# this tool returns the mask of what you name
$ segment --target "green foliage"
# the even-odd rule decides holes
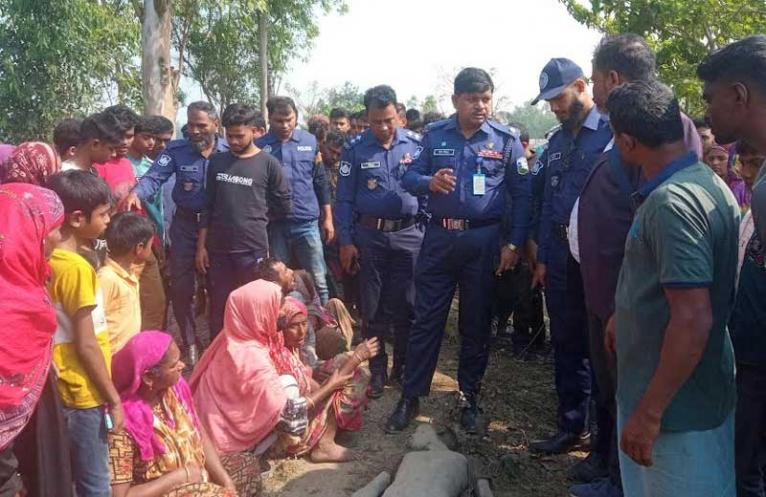
[[[128,12],[127,7],[119,2],[97,2],[86,0],[0,0],[0,110],[0,141],[17,141],[48,138],[55,123],[63,117],[89,113],[106,103],[122,100],[135,103],[136,97],[140,98],[140,87],[137,83],[138,74],[133,59],[138,50],[139,28]]]
[[[511,112],[499,111],[496,116],[499,120],[507,124],[520,124],[526,127],[532,139],[543,139],[548,131],[559,124],[554,114],[549,111],[546,104],[540,104],[534,107],[528,102],[518,106]]]
[[[696,76],[696,66],[710,52],[732,41],[752,34],[766,31],[766,5],[763,0],[634,0],[627,2],[620,0],[592,0],[589,7],[578,0],[560,0],[577,21],[606,33],[635,33],[644,36],[657,54],[659,77],[672,86],[689,114],[697,114],[704,108],[701,98],[701,85]]]
[[[304,54],[319,33],[319,28],[316,22],[318,16],[333,9],[344,10],[345,6],[343,0],[178,0],[174,20],[174,41],[177,51],[184,47],[187,52],[184,69],[189,77],[198,82],[207,98],[222,109],[227,105],[236,101],[256,104],[260,98],[259,83],[262,70],[258,56],[260,43],[258,24],[258,14],[264,11],[268,17],[268,33],[269,75],[271,83],[286,71],[289,61]]]
[[[319,87],[318,83],[314,80],[306,90],[302,92],[289,86],[286,88],[290,94],[295,95],[300,105],[301,114],[300,118],[305,120],[314,115],[322,115],[329,116],[330,111],[334,108],[342,108],[351,113],[364,110],[363,101],[364,94],[359,87],[347,81],[341,86],[327,89]]]

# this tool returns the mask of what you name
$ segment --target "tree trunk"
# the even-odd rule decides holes
[[[144,0],[142,18],[142,66],[144,107],[145,115],[162,115],[174,122],[176,117],[176,96],[177,90],[171,60],[172,0]]]
[[[261,101],[261,111],[267,120],[268,116],[266,103],[269,97],[268,77],[269,73],[268,52],[268,32],[267,13],[265,9],[259,13],[259,56],[261,71],[260,91]]]

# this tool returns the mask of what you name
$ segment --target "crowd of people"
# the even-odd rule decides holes
[[[543,301],[547,307],[557,398],[557,432],[528,446],[533,453],[558,454],[585,447],[591,454],[571,468],[572,496],[764,496],[764,339],[766,192],[762,166],[766,157],[766,35],[753,36],[731,44],[699,61],[708,116],[694,120],[682,113],[672,90],[657,80],[655,55],[639,35],[604,36],[594,51],[590,81],[571,59],[553,58],[540,72],[538,101],[546,101],[559,122],[542,149],[534,149],[522,123],[499,123],[492,118],[493,81],[485,70],[466,67],[454,78],[453,114],[448,117],[407,110],[387,84],[368,89],[363,112],[309,116],[302,130],[295,101],[281,95],[268,99],[268,120],[249,103],[230,104],[220,116],[209,102],[192,102],[178,140],[172,121],[117,105],[82,119],[64,119],[53,131],[53,143],[0,144],[0,324],[6,335],[0,346],[0,496],[256,496],[266,458],[306,456],[316,462],[345,462],[359,456],[336,441],[338,432],[360,430],[365,406],[395,385],[402,396],[384,426],[387,433],[403,432],[419,412],[419,399],[429,394],[449,313],[458,291],[459,425],[470,435],[486,430],[486,416],[479,404],[492,341],[507,342],[520,359],[547,353]],[[207,311],[209,334],[196,327]],[[179,342],[167,330],[177,325]]]

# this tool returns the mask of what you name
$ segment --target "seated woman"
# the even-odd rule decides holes
[[[189,387],[181,375],[185,366],[181,359],[180,351],[170,335],[157,331],[145,331],[130,339],[124,348],[114,355],[112,362],[113,381],[120,394],[125,414],[125,432],[109,434],[110,462],[112,474],[112,489],[114,497],[137,496],[147,497],[173,496],[233,497],[238,495],[233,482],[200,424],[196,415]],[[255,495],[258,487],[249,487],[245,481],[240,487],[240,497]],[[256,474],[258,470],[257,461],[253,460]]]
[[[308,422],[308,428],[302,436],[297,437],[286,434],[281,436],[275,450],[283,452],[288,455],[300,455],[316,447],[312,454],[313,460],[345,460],[351,456],[348,450],[336,444],[334,440],[337,430],[356,431],[362,427],[362,410],[368,401],[366,391],[369,380],[369,373],[359,367],[361,363],[376,355],[380,349],[377,339],[368,340],[357,346],[354,352],[338,355],[322,363],[318,368],[318,376],[332,378],[334,374],[346,378],[351,374],[350,380],[343,389],[333,392],[328,396],[322,392],[323,388],[312,377],[313,373],[306,363],[300,352],[308,330],[309,312],[305,305],[293,297],[287,297],[282,304],[279,322],[288,354],[278,367],[281,373],[295,377],[301,395],[306,398],[312,415]]]
[[[312,390],[311,373],[284,345],[284,338],[277,328],[282,296],[280,286],[259,279],[232,292],[227,303],[223,330],[203,355],[192,377],[191,384],[201,421],[219,452],[226,454],[252,450],[260,454],[278,440],[283,440],[291,436],[302,440],[309,432],[315,436],[311,440],[296,445],[277,443],[278,448],[287,448],[284,454],[299,455],[309,452],[314,461],[344,461],[352,457],[348,450],[335,444],[335,416],[326,415],[333,405],[328,401],[336,391],[343,389],[353,378],[353,369],[338,370],[316,390]],[[356,365],[377,353],[377,342],[369,342],[356,351]],[[306,431],[318,416],[324,425],[324,430]]]

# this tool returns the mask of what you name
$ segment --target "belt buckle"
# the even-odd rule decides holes
[[[384,229],[385,223],[385,219],[379,218],[377,218],[376,221],[376,229],[379,231],[383,231]]]
[[[195,212],[196,222],[199,223],[201,222],[202,213],[201,212],[197,212],[196,214]]]

